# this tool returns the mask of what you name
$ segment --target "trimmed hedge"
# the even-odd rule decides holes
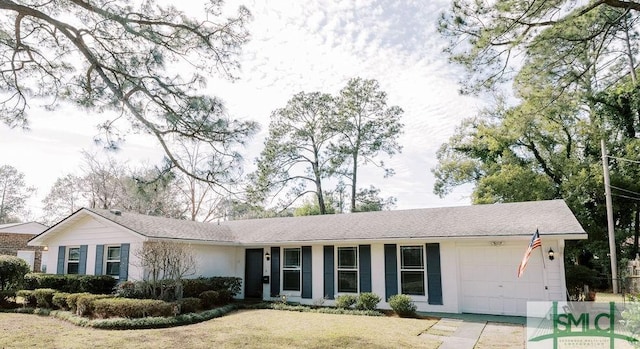
[[[30,273],[24,276],[25,284],[25,289],[32,290],[46,288],[54,289],[62,292],[75,293],[87,292],[94,294],[109,294],[113,292],[117,282],[116,278],[106,275],[79,275],[57,274]]]
[[[241,292],[242,280],[243,279],[235,277],[212,277],[208,278],[200,277],[201,278],[189,279],[182,279],[183,289],[183,297],[199,297],[200,294],[206,291],[218,291],[227,290],[230,292],[231,298]]]
[[[113,317],[132,318],[155,317],[166,317],[174,315],[174,305],[161,300],[151,300],[147,299],[143,300],[122,298],[109,298],[105,299],[93,300],[93,315],[100,318],[109,318]]]
[[[196,312],[202,309],[203,308],[201,299],[199,298],[192,297],[188,297],[180,300],[176,302],[179,308],[181,314]]]
[[[32,306],[30,307],[36,306],[37,301],[35,297],[34,292],[33,290],[20,290],[16,292],[16,296],[18,297],[22,297],[24,306]]]
[[[55,292],[53,296],[52,301],[54,308],[58,309],[67,310],[69,309],[69,304],[68,306],[67,298],[70,294],[71,293],[61,292]]]
[[[100,299],[108,298],[112,298],[114,297],[111,295],[109,295],[85,294],[87,295],[82,295],[77,298],[76,305],[76,314],[82,316],[92,316],[94,313],[94,302]]]
[[[49,308],[49,309],[53,308],[53,303],[52,301],[56,290],[48,288],[46,289],[39,289],[33,290],[33,295],[36,301],[36,306],[40,308]]]
[[[17,291],[10,290],[6,290],[4,291],[0,291],[0,309],[14,309],[20,307],[20,305],[15,302],[16,292]]]
[[[227,314],[237,308],[236,304],[233,304],[198,313],[194,313],[184,314],[172,317],[150,317],[135,319],[118,318],[90,320],[86,318],[78,316],[70,312],[64,311],[53,311],[49,314],[55,317],[72,323],[79,326],[103,329],[119,330],[163,328],[192,324],[210,320]]]

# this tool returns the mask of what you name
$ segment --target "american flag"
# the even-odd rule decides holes
[[[536,230],[536,231],[533,235],[529,245],[518,268],[517,277],[520,278],[524,271],[526,267],[532,252],[535,248],[541,247],[541,241],[538,230]]]

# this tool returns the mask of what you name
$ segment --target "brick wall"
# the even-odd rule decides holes
[[[36,251],[35,255],[34,266],[34,271],[39,272],[40,270],[42,254],[42,247],[37,247],[27,246],[28,241],[36,235],[28,234],[0,233],[0,255],[11,255],[16,256],[18,250]]]

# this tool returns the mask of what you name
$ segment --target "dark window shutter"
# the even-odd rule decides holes
[[[271,247],[271,278],[270,282],[271,282],[270,286],[271,290],[271,297],[278,297],[280,292],[280,247]]]
[[[121,244],[120,251],[120,255],[119,276],[119,280],[120,282],[129,280],[128,279],[129,254],[130,252],[130,244],[126,243],[125,244]]]
[[[65,272],[65,268],[66,248],[65,246],[59,246],[57,264],[57,269],[56,273],[59,274],[64,274]]]
[[[372,292],[371,269],[371,245],[359,245],[359,256],[360,288],[360,292]]]
[[[313,280],[312,271],[312,250],[311,246],[302,246],[302,288],[301,297],[307,299],[312,298],[312,278]]]
[[[86,269],[87,255],[88,246],[86,245],[82,245],[80,246],[79,257],[78,274],[83,275],[87,274],[86,273]]]
[[[328,299],[334,299],[335,290],[334,285],[334,246],[324,246],[324,296]]]
[[[428,243],[426,246],[427,272],[428,300],[428,304],[439,305],[443,304],[442,288],[440,254],[439,243]]]
[[[95,269],[95,275],[101,275],[103,274],[104,250],[104,245],[97,245],[96,248]]]
[[[385,297],[387,302],[391,296],[398,294],[398,287],[397,264],[397,249],[395,244],[384,244],[385,272]]]

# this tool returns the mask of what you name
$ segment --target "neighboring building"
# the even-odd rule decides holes
[[[27,245],[28,241],[49,228],[47,226],[36,222],[29,222],[27,223],[22,223],[0,224],[0,255],[8,255],[17,256],[25,260],[30,266],[32,271],[39,272],[43,269],[42,260],[46,258],[43,258],[43,252],[46,257],[46,251],[43,251],[43,247],[31,246]],[[46,264],[44,267],[46,271]]]
[[[286,294],[290,301],[310,304],[325,297],[330,306],[336,295],[373,292],[383,297],[380,308],[389,308],[388,298],[395,293],[410,294],[420,311],[516,315],[525,316],[527,300],[565,300],[564,250],[565,240],[586,239],[587,235],[563,200],[546,201],[315,216],[202,223],[147,216],[123,212],[82,208],[30,241],[30,246],[47,246],[51,251],[48,260],[49,273],[72,273],[103,274],[116,270],[119,280],[142,280],[143,273],[133,252],[148,241],[163,240],[190,244],[197,253],[197,276],[235,276],[243,279],[243,291],[238,297],[272,299]],[[542,247],[533,253],[523,277],[516,277],[518,267],[535,229],[540,231]],[[547,257],[550,248],[556,253],[553,261]]]

